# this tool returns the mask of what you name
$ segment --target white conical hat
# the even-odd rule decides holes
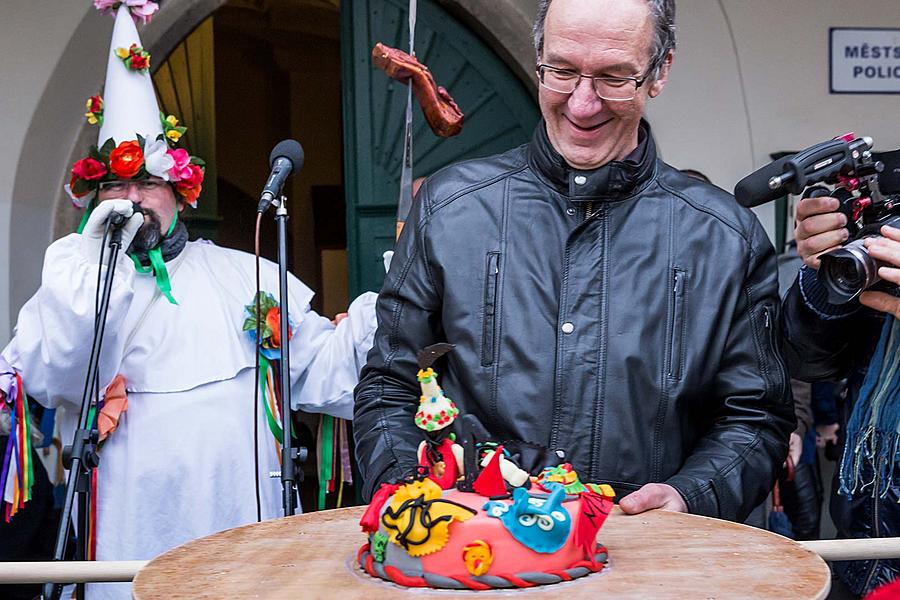
[[[116,145],[124,141],[136,140],[138,134],[149,140],[155,140],[163,131],[159,114],[160,113],[149,70],[137,71],[129,69],[116,54],[116,49],[121,48],[127,49],[133,44],[143,47],[127,4],[123,2],[118,8],[109,51],[106,79],[103,95],[103,120],[98,137],[98,147],[102,146],[109,138],[114,138]]]

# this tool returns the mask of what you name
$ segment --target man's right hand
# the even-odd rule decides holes
[[[126,251],[144,220],[142,214],[134,212],[132,202],[128,200],[104,200],[94,208],[82,232],[81,251],[85,259],[89,262],[94,263],[98,262],[104,233],[109,219],[113,212],[128,218],[122,230],[122,250]]]
[[[838,212],[839,202],[836,198],[829,197],[802,198],[796,208],[796,219],[795,236],[798,252],[804,263],[809,267],[817,270],[820,264],[819,256],[824,253],[837,248],[849,238],[849,232],[846,227],[848,218],[842,213]]]

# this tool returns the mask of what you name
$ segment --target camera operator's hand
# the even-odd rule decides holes
[[[895,284],[900,284],[900,229],[884,225],[881,230],[882,237],[874,237],[866,238],[864,242],[870,256],[890,266],[879,267],[878,274],[883,280]],[[891,314],[896,318],[900,318],[900,299],[888,293],[875,291],[865,291],[860,296],[860,303],[876,310]]]
[[[796,208],[796,218],[795,235],[798,253],[806,265],[817,270],[820,262],[818,257],[824,253],[837,248],[849,238],[849,232],[846,228],[847,218],[843,213],[837,212],[840,202],[834,197],[813,197],[801,199]]]

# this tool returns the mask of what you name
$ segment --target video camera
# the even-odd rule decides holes
[[[735,196],[742,205],[752,207],[791,193],[803,193],[804,197],[833,196],[840,201],[839,211],[846,215],[850,237],[842,247],[822,255],[818,278],[827,289],[829,302],[839,304],[847,303],[864,290],[881,283],[880,288],[886,290],[897,287],[880,280],[877,269],[884,264],[868,255],[863,239],[880,236],[880,228],[885,225],[900,227],[900,150],[883,153],[872,153],[873,141],[868,137],[857,137],[849,133],[834,139],[814,145],[796,154],[784,157],[760,169],[741,180],[735,188]],[[817,184],[835,185],[833,192]]]

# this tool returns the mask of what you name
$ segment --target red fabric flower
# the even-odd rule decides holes
[[[88,108],[89,112],[96,113],[102,111],[102,98],[98,95],[94,95],[89,98],[89,104]]]
[[[266,325],[272,330],[271,343],[273,348],[280,348],[281,344],[280,317],[280,307],[274,307],[269,310],[265,316]],[[289,328],[288,335],[289,341],[292,337],[292,333]]]
[[[110,154],[110,170],[118,177],[125,179],[129,179],[135,176],[144,164],[144,159],[143,152],[140,145],[137,141],[127,141],[119,144]]]
[[[149,62],[148,58],[140,54],[135,54],[133,53],[131,57],[131,68],[134,70],[138,70],[147,69],[149,66]]]
[[[106,166],[101,162],[89,157],[76,161],[72,168],[72,175],[78,179],[89,180],[96,180],[101,178],[108,173]]]
[[[186,203],[193,205],[197,200],[202,190],[202,186],[191,187],[187,187],[180,183],[176,184],[176,190],[182,197]]]
[[[204,178],[204,174],[203,170],[200,166],[193,164],[189,164],[191,174],[187,177],[183,177],[179,182],[188,187],[198,187],[201,185]]]
[[[199,196],[202,188],[202,183],[204,176],[202,168],[198,165],[188,164],[191,174],[177,182],[175,186],[177,191],[189,204],[193,204]]]

